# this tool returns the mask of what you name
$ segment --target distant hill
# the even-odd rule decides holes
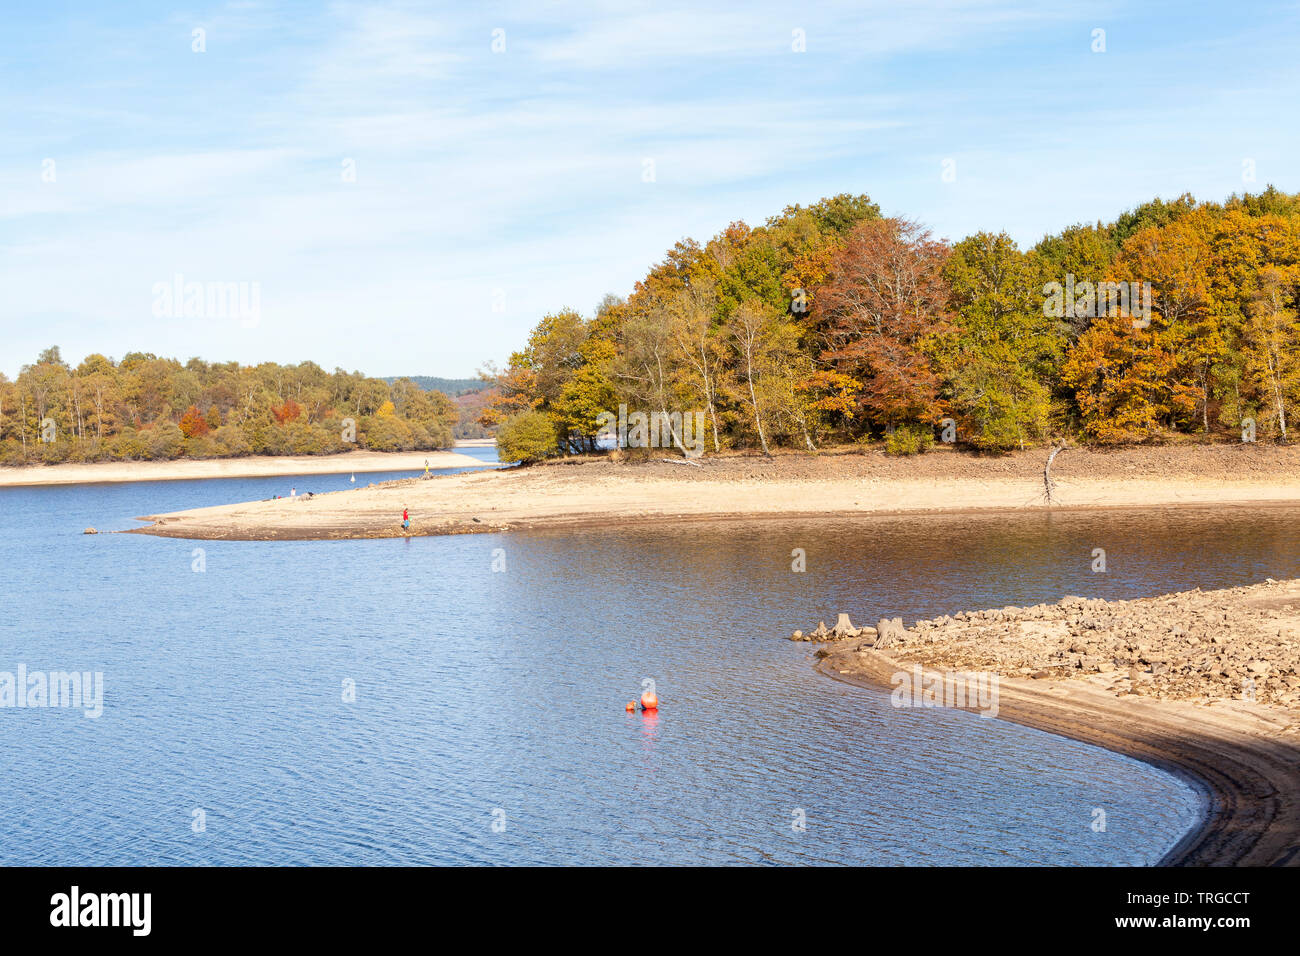
[[[426,391],[439,391],[451,397],[468,392],[477,392],[489,387],[488,383],[476,378],[449,379],[439,377],[413,375],[409,376],[392,376],[382,379],[390,385],[399,378],[404,377],[410,378],[415,384]]]
[[[430,376],[393,376],[382,379],[390,385],[401,377],[410,378],[417,386],[426,391],[439,391],[451,398],[459,411],[459,421],[453,429],[453,437],[457,439],[493,437],[495,429],[486,428],[477,421],[483,410],[495,395],[494,384],[475,378],[452,379]]]

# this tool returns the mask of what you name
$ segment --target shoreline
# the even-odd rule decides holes
[[[450,450],[422,452],[399,452],[391,453],[359,451],[326,456],[246,456],[238,458],[184,459],[161,461],[70,463],[0,467],[0,488],[128,482],[343,474],[410,470],[422,473],[427,459],[430,469],[490,466],[482,460]]]
[[[1103,748],[1136,759],[1181,778],[1200,794],[1203,816],[1159,861],[1159,866],[1300,866],[1300,707],[1202,696],[1179,699],[1149,696],[1146,675],[1130,676],[1128,689],[1115,692],[1127,680],[1100,674],[1085,678],[1004,676],[997,670],[960,668],[960,672],[996,675],[998,686],[996,718]],[[884,652],[875,648],[876,636],[860,640],[845,638],[818,651],[816,669],[831,679],[880,692],[898,686],[892,675],[920,665],[926,675],[954,672],[944,659],[952,649],[921,627],[898,657],[891,641]],[[1286,601],[1284,621],[1300,621],[1300,579],[1211,592],[1193,592],[1125,602],[1088,601],[1088,606],[1112,605],[1129,624],[1143,622],[1137,608],[1153,609],[1180,599],[1204,598],[1207,606],[1260,610]],[[993,627],[963,623],[964,651],[971,645],[970,632],[979,632],[973,642],[994,646],[1000,641]],[[950,618],[927,629],[939,634],[959,623]],[[1052,642],[1040,641],[1044,653]]]
[[[202,540],[321,540],[425,536],[493,531],[622,527],[645,524],[885,517],[1206,507],[1223,508],[1300,506],[1300,448],[1200,446],[1192,448],[1140,448],[1101,452],[1072,449],[1053,466],[1054,496],[1049,504],[1043,492],[1043,454],[1027,452],[992,459],[944,450],[901,461],[875,451],[838,455],[729,456],[702,459],[695,465],[657,460],[636,462],[600,457],[563,460],[539,466],[473,472],[418,481],[404,479],[318,495],[307,503],[249,502],[144,516],[153,524],[131,531]],[[403,532],[397,516],[409,508],[412,528]]]

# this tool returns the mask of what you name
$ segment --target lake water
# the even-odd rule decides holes
[[[139,535],[80,534],[131,527],[139,514],[351,485],[346,475],[0,489],[1,669],[103,671],[104,711],[97,720],[68,709],[0,709],[0,864],[835,863],[864,864],[1139,864],[1156,862],[1197,819],[1197,795],[1176,777],[1099,749],[964,712],[892,709],[887,695],[841,685],[813,672],[810,648],[784,638],[844,609],[863,622],[1058,599],[1068,593],[1120,598],[1298,575],[1297,511],[1205,511],[717,524],[332,542],[193,542]],[[623,711],[649,677],[662,700],[657,717]],[[1092,548],[1107,549],[1108,573],[1091,573]],[[791,572],[791,549],[806,550],[807,572]],[[1106,832],[1093,831],[1094,808],[1106,811]]]

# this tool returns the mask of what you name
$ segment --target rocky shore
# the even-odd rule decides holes
[[[1042,679],[1088,678],[1121,694],[1203,702],[1237,699],[1300,709],[1300,582],[1270,582],[1261,585],[1209,592],[1197,590],[1148,599],[1116,601],[1069,596],[1056,603],[966,612],[916,622],[906,629],[898,618],[858,630],[844,614],[834,627],[793,635],[794,640],[835,641],[853,638],[900,661],[938,669],[981,671]]]
[[[1270,581],[1263,584],[1217,591],[1193,591],[1125,602],[1069,597],[1054,604],[964,612],[904,626],[896,617],[859,629],[843,614],[830,629],[823,623],[808,635],[796,631],[792,639],[819,641],[818,666],[828,677],[888,690],[900,674],[919,666],[926,674],[979,673],[995,675],[999,686],[998,717],[1115,750],[1184,776],[1207,800],[1206,820],[1166,855],[1164,865],[1300,865],[1300,580]]]

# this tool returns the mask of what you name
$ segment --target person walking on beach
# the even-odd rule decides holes
[[[402,526],[404,530],[409,530],[410,525],[409,510],[404,507],[402,519]]]

